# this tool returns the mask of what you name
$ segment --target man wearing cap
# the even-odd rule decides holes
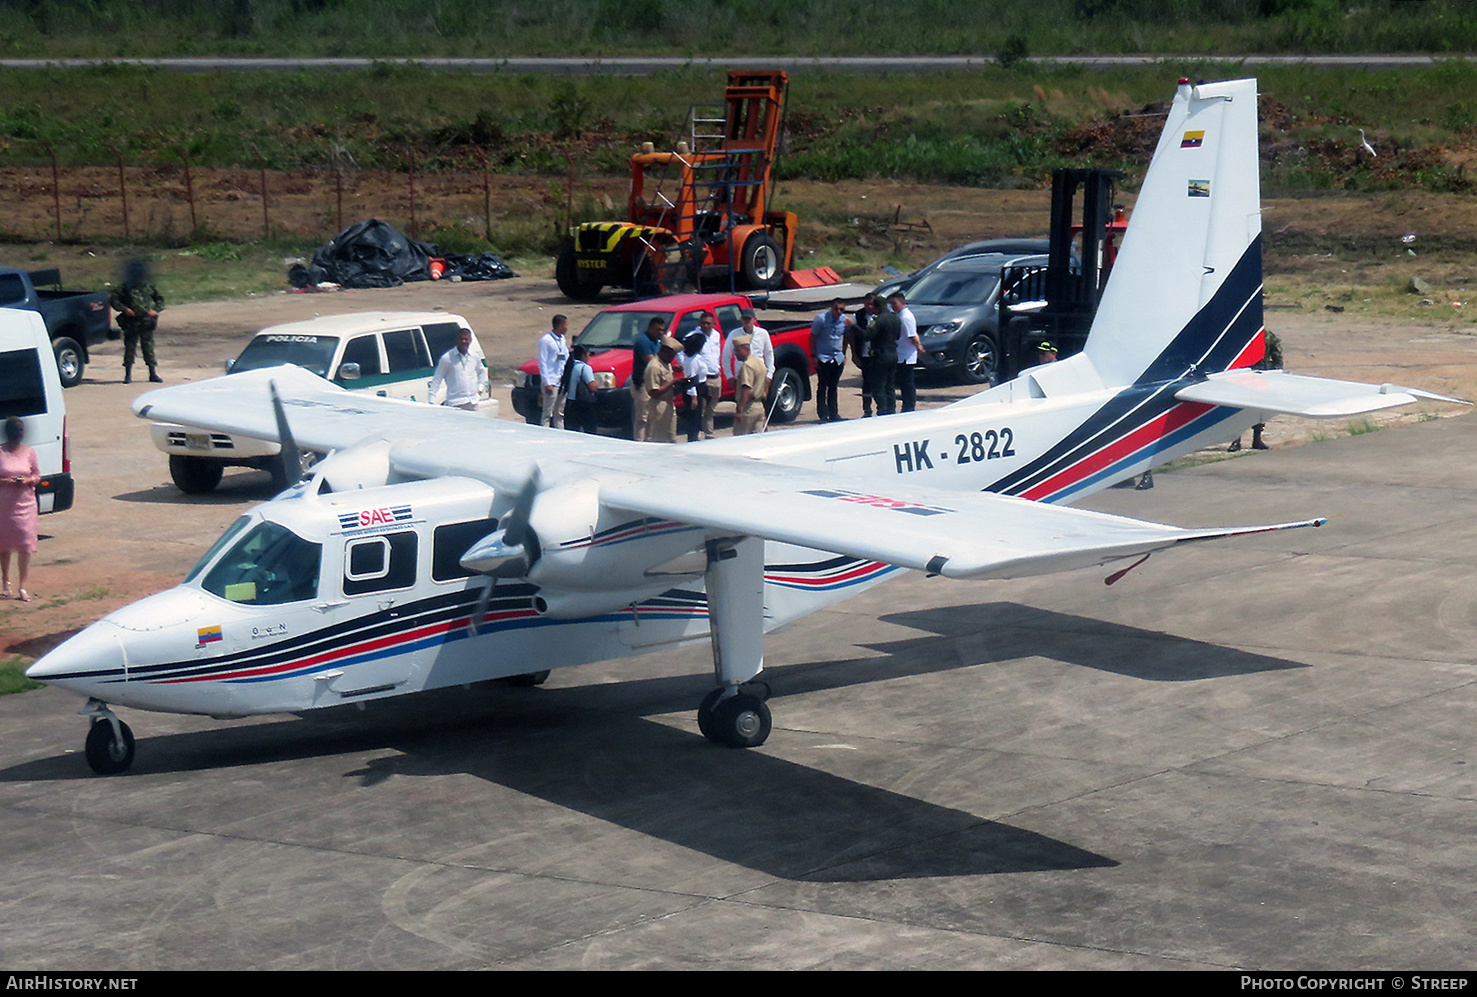
[[[764,425],[768,377],[761,359],[751,352],[751,342],[750,337],[741,334],[731,337],[733,356],[738,365],[735,378],[735,394],[736,412],[733,430],[735,436],[752,434],[759,431]]]
[[[1037,366],[1056,362],[1058,358],[1058,352],[1055,346],[1049,342],[1043,341],[1037,345]]]
[[[646,422],[646,439],[651,442],[672,443],[675,437],[675,410],[674,395],[676,383],[672,362],[681,348],[681,343],[670,337],[663,337],[656,355],[647,362],[643,375],[643,389],[645,396]]]

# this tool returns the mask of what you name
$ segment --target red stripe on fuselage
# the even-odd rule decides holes
[[[1085,458],[1063,471],[1023,493],[1022,497],[1033,500],[1039,500],[1073,484],[1090,475],[1137,451],[1145,446],[1174,432],[1213,407],[1208,404],[1182,402],[1158,417]]]

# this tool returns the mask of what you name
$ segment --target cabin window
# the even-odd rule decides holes
[[[428,351],[418,329],[387,332],[383,336],[389,371],[393,373],[402,373],[430,368],[432,364]]]
[[[460,563],[461,558],[475,543],[497,530],[498,521],[495,517],[439,526],[435,529],[433,543],[432,575],[433,581],[444,582],[475,576],[476,572],[463,568]]]
[[[343,590],[346,596],[408,588],[415,584],[418,538],[414,530],[351,539],[346,542]]]
[[[241,538],[205,576],[201,586],[205,591],[232,602],[251,605],[275,605],[314,598],[317,593],[322,545],[304,540],[280,525],[269,522],[261,522]]]
[[[0,352],[0,417],[41,415],[47,412],[46,394],[39,359],[39,351],[35,348]]]

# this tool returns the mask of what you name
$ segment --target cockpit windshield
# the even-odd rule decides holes
[[[251,522],[251,516],[241,516],[216,540],[185,577],[182,584],[186,584],[193,580],[215,557],[224,548]]]
[[[323,545],[304,540],[278,524],[262,521],[243,536],[205,576],[201,586],[205,591],[232,602],[251,605],[276,605],[313,598],[317,592]],[[228,537],[237,531],[234,526]]]

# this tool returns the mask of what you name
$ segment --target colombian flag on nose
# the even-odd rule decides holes
[[[1186,131],[1183,135],[1181,144],[1181,148],[1198,148],[1202,146],[1205,134],[1204,130]]]
[[[197,646],[202,646],[222,640],[222,631],[219,625],[197,628]]]

